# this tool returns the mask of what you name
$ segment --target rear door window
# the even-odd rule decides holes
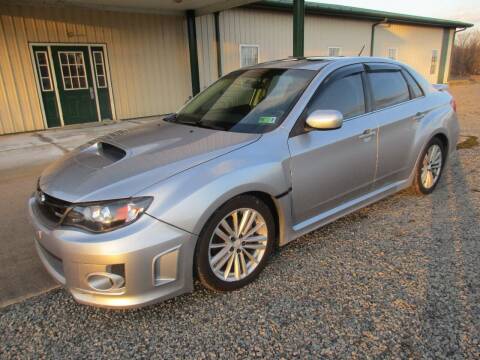
[[[373,97],[373,103],[374,109],[381,109],[404,102],[410,99],[409,89],[405,80],[400,71],[394,71],[388,70],[386,71],[381,71],[367,72],[367,76],[369,80]]]

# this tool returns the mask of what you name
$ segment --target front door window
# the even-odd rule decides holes
[[[62,72],[62,76],[63,84],[65,90],[71,90],[88,89],[87,82],[83,52],[64,52],[62,51],[58,53]]]

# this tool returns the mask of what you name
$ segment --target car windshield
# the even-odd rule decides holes
[[[310,70],[286,69],[259,69],[241,70],[233,72],[220,79],[202,92],[183,108],[175,117],[175,122],[226,131],[250,133],[264,133],[277,127],[283,120],[316,73]]]

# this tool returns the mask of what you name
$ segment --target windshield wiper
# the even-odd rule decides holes
[[[175,113],[171,113],[164,116],[163,120],[169,122],[174,122],[177,118],[177,114]]]

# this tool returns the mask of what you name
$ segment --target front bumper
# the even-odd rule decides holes
[[[134,223],[114,231],[102,234],[93,234],[77,229],[57,227],[50,223],[38,209],[35,199],[31,198],[28,204],[30,218],[35,231],[35,244],[40,258],[46,269],[56,280],[67,288],[78,302],[101,307],[118,308],[138,307],[170,298],[193,290],[193,258],[196,240],[196,236],[160,221],[146,214]],[[107,273],[116,266],[123,268],[124,284],[120,287],[103,291],[93,289],[87,280],[92,274]]]

